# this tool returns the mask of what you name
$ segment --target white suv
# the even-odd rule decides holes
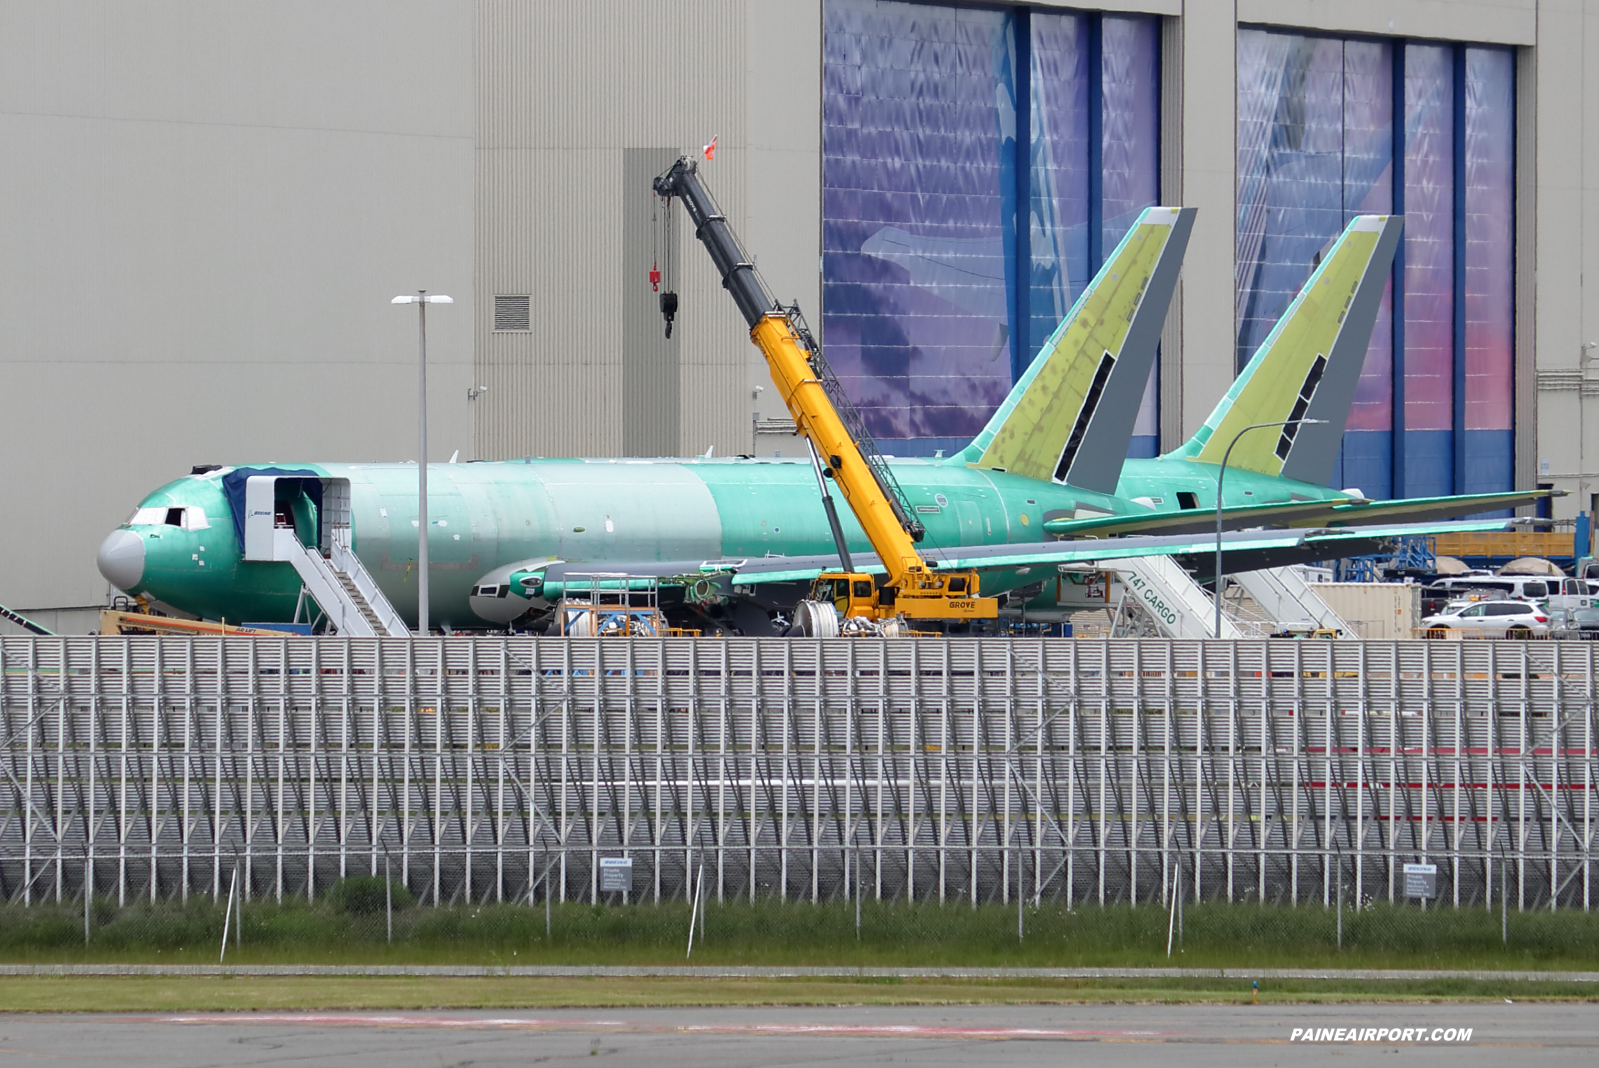
[[[1533,603],[1513,600],[1451,602],[1443,611],[1421,620],[1421,628],[1428,637],[1442,637],[1452,630],[1475,632],[1482,636],[1496,636],[1500,634],[1513,638],[1548,635],[1549,618],[1545,610]]]

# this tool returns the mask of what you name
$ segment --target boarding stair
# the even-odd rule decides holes
[[[1297,569],[1289,567],[1233,573],[1230,578],[1238,583],[1266,616],[1275,622],[1278,631],[1300,631],[1331,630],[1351,637],[1356,633],[1306,581]]]
[[[330,553],[324,555],[320,550],[303,546],[294,538],[292,530],[284,531],[294,542],[293,546],[285,546],[286,554],[308,592],[340,635],[355,637],[407,637],[410,631],[348,544],[348,528],[334,528]]]
[[[1124,616],[1141,615],[1151,619],[1157,632],[1172,638],[1211,638],[1215,621],[1213,599],[1180,565],[1168,556],[1149,556],[1131,559],[1105,562],[1102,567],[1116,573],[1123,587],[1123,592],[1118,602],[1111,633],[1118,633]],[[1235,621],[1224,615],[1221,621],[1221,638],[1240,638],[1245,636]]]
[[[286,562],[292,564],[305,589],[340,635],[355,637],[408,637],[409,629],[354,552],[348,479],[320,478],[321,505],[314,545],[305,545],[291,522],[281,520],[275,505],[276,484],[282,477],[304,483],[303,476],[251,475],[246,481],[244,529],[245,561]]]

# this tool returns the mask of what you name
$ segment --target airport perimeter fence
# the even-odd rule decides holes
[[[659,955],[686,941],[692,912],[703,952],[741,946],[797,961],[860,944],[945,962],[1001,963],[1019,947],[1054,962],[1107,963],[1158,949],[1425,952],[1591,962],[1599,953],[1593,862],[1599,657],[1587,643],[997,640],[447,639],[429,640],[89,638],[0,640],[0,956],[75,944],[138,951],[219,944],[223,928],[252,947],[409,947],[543,955],[629,946]]]

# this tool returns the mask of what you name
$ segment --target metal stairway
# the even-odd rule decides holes
[[[1152,619],[1161,632],[1172,638],[1211,638],[1214,625],[1214,601],[1171,557],[1151,556],[1103,564],[1106,569],[1116,572],[1125,589],[1123,605],[1118,605],[1116,616],[1121,617],[1125,601],[1130,600]],[[1240,638],[1244,636],[1234,621],[1224,615],[1221,622],[1221,638]]]
[[[291,524],[279,525],[276,504],[276,484],[282,479],[298,485],[312,480],[303,476],[251,475],[246,482],[244,528],[244,560],[291,563],[304,587],[340,635],[355,637],[407,637],[411,632],[351,548],[352,538],[349,480],[345,479],[320,479],[321,503],[316,546],[305,546]]]
[[[345,544],[349,528],[335,528],[329,555],[299,544],[292,531],[283,531],[294,544],[287,548],[287,556],[310,594],[340,635],[355,637],[405,637],[409,635],[408,627],[385,597],[353,551]]]
[[[1301,630],[1322,629],[1335,630],[1346,636],[1355,636],[1355,632],[1304,579],[1300,573],[1291,567],[1234,573],[1230,577],[1239,583],[1265,614],[1285,629]]]

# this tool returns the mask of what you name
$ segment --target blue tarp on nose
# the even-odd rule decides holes
[[[315,505],[320,533],[322,501],[322,476],[314,470],[271,466],[234,468],[222,477],[224,495],[229,506],[238,547],[242,552],[244,543],[245,503],[247,480],[254,476],[274,476],[280,479],[293,479]]]

